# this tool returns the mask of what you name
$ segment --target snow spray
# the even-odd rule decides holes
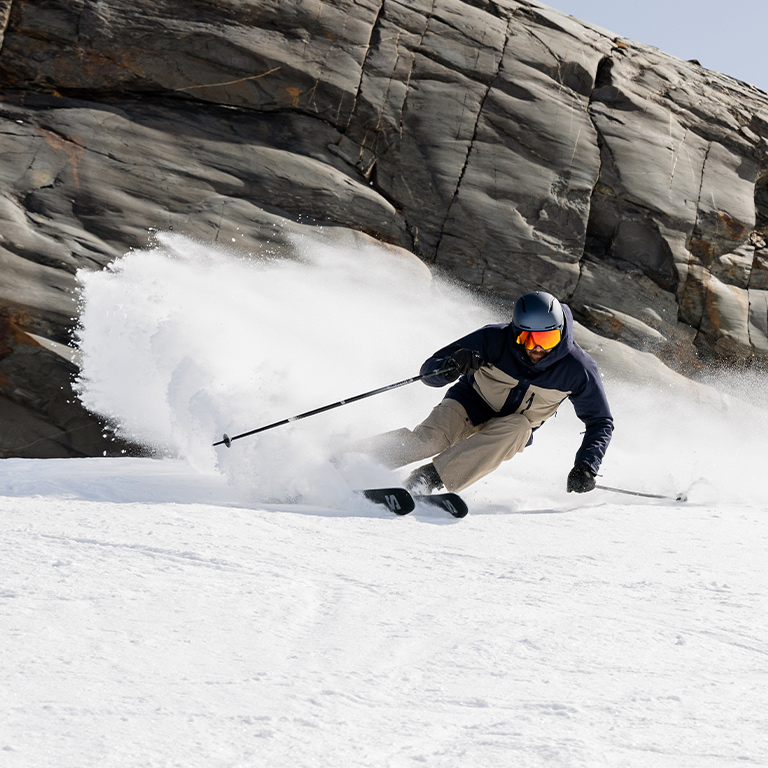
[[[225,432],[235,433],[417,374],[423,360],[439,347],[497,318],[479,301],[430,275],[428,268],[411,255],[350,233],[348,237],[294,237],[280,259],[271,254],[246,255],[229,248],[203,244],[177,234],[158,234],[155,247],[130,252],[101,272],[80,272],[82,303],[78,344],[83,360],[78,392],[85,406],[109,419],[119,435],[148,446],[161,455],[182,456],[202,470],[215,465],[247,493],[272,502],[308,496],[331,503],[345,485],[328,459],[344,442],[419,422],[441,395],[418,384],[238,443],[237,451],[210,447]]]
[[[201,471],[222,471],[246,501],[306,501],[334,506],[351,487],[397,483],[400,476],[359,458],[340,473],[329,459],[351,440],[420,422],[445,393],[418,383],[241,441],[234,450],[210,445],[224,433],[234,434],[417,374],[422,362],[437,349],[484,324],[508,320],[470,294],[434,277],[416,258],[356,235],[327,237],[319,234],[293,238],[281,252],[248,254],[169,233],[159,234],[153,247],[130,252],[99,272],[81,271],[81,319],[77,341],[83,362],[77,390],[85,407],[106,417],[121,436],[148,446],[158,455],[182,457]],[[768,453],[768,415],[763,398],[748,404],[720,393],[739,392],[721,377],[717,388],[705,387],[649,369],[648,381],[624,380],[614,373],[604,381],[617,427],[601,471],[601,484],[669,495],[687,493],[689,503],[765,499],[764,458]],[[583,426],[567,403],[536,435],[533,446],[465,492],[478,502],[502,503],[503,510],[600,503],[598,491],[583,497],[565,493],[565,479],[582,438]],[[752,390],[765,384],[758,376]]]

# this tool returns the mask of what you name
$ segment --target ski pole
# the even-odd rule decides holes
[[[222,440],[215,442],[213,446],[224,444],[229,448],[234,440],[253,435],[262,432],[296,421],[345,405],[379,394],[434,376],[454,370],[454,365],[427,374],[423,374],[361,394],[297,415],[230,437],[225,433]]]
[[[632,495],[641,497],[679,501],[683,502],[687,501],[687,495],[683,492],[679,493],[676,497],[671,496],[647,493],[630,490],[622,489],[596,484],[595,488],[623,494]]]

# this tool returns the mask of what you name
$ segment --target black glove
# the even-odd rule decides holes
[[[473,373],[483,366],[484,362],[479,352],[465,348],[461,348],[451,354],[446,361],[446,367],[453,365],[455,369],[445,374],[445,378],[449,381],[454,381],[462,375]]]
[[[595,472],[585,463],[579,461],[571,470],[567,479],[567,492],[573,492],[582,493],[590,491],[595,488]]]

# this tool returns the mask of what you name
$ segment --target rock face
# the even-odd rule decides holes
[[[353,228],[412,251],[423,260],[496,297],[513,299],[523,290],[544,287],[568,302],[581,322],[593,330],[679,365],[702,358],[749,361],[768,359],[768,96],[753,87],[610,34],[534,2],[506,0],[296,0],[184,0],[0,0],[0,340],[0,449],[13,456],[26,440],[23,418],[5,416],[18,408],[48,426],[49,437],[36,444],[41,456],[115,451],[88,414],[52,407],[41,382],[58,366],[63,388],[73,367],[37,343],[28,333],[67,344],[75,321],[74,272],[82,267],[98,268],[131,248],[146,246],[153,227],[254,248],[287,228],[318,222]],[[74,417],[94,426],[74,434],[67,425]],[[68,436],[64,447],[52,437],[57,431]]]

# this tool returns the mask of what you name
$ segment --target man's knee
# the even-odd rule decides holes
[[[428,417],[413,430],[414,434],[424,442],[436,447],[435,453],[445,450],[476,430],[471,423],[463,406],[451,399],[446,399],[433,408]]]
[[[486,424],[482,430],[486,437],[498,442],[502,446],[506,447],[504,459],[508,459],[522,451],[530,441],[532,434],[531,424],[525,416],[520,414],[514,414],[503,418],[494,419]]]
[[[449,447],[450,444],[445,432],[438,428],[421,424],[414,428],[413,433],[414,439],[418,440],[428,454],[433,455],[442,451]]]
[[[507,416],[493,419],[482,427],[484,432],[502,435],[507,434],[511,436],[525,436],[526,442],[532,433],[532,428],[531,424],[525,416],[521,414],[514,414]]]

